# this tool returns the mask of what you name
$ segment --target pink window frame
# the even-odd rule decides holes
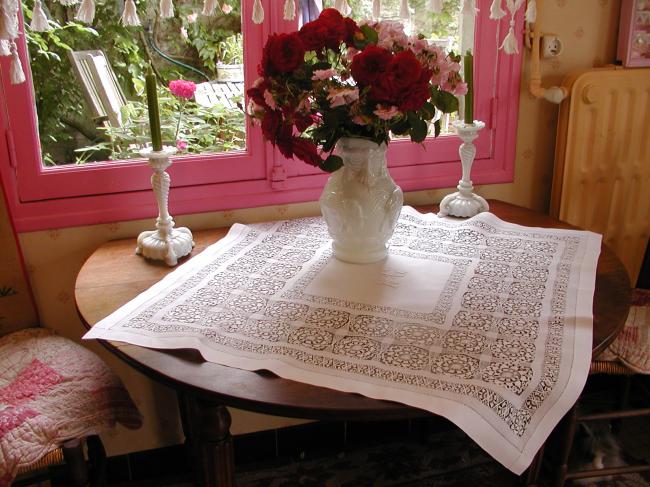
[[[6,59],[0,58],[4,107],[0,112],[2,135],[0,139],[0,171],[18,232],[147,218],[156,214],[157,209],[150,190],[150,170],[144,161],[118,161],[71,168],[42,168],[29,69],[27,83],[11,85],[8,79],[9,65]],[[285,159],[268,144],[264,143],[258,128],[247,126],[247,150],[237,153],[176,158],[168,171],[172,180],[169,209],[174,215],[317,200],[327,176],[301,163]],[[476,143],[477,151],[472,177],[476,184],[512,182],[513,178],[521,61],[521,55],[509,56],[495,49],[507,30],[507,19],[497,22],[487,19],[489,9],[481,9],[476,21],[475,45],[490,47],[475,50],[475,118],[485,121],[486,126]],[[459,141],[454,135],[425,141],[424,146],[406,141],[392,141],[388,154],[392,176],[405,191],[450,187],[456,184],[460,174],[458,151]],[[250,22],[253,0],[242,0],[242,25],[245,41],[245,74],[248,85],[255,79],[264,40],[268,33],[295,29],[295,23],[282,20],[277,2],[262,0],[268,19],[262,26]],[[21,38],[18,46],[23,65],[27,67],[26,42]],[[521,13],[517,25],[524,25]]]

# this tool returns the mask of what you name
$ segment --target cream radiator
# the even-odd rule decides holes
[[[571,96],[560,106],[553,185],[551,200],[551,215],[576,226],[603,234],[605,242],[615,251],[626,267],[632,282],[636,282],[647,246],[650,233],[650,69],[603,68],[580,72],[568,77],[564,84]]]

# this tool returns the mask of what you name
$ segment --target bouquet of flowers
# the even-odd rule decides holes
[[[298,32],[274,34],[269,36],[258,71],[260,76],[247,91],[250,99],[247,111],[252,120],[260,122],[264,138],[276,146],[285,157],[298,159],[329,172],[336,171],[342,164],[342,159],[332,153],[336,143],[341,137],[360,137],[379,143],[389,143],[389,133],[408,136],[415,142],[422,142],[427,136],[429,125],[438,111],[450,113],[458,109],[457,96],[466,94],[467,88],[459,73],[461,57],[444,51],[421,36],[406,36],[402,24],[394,21],[366,22],[356,23],[352,18],[344,18],[336,9],[325,9],[317,19],[304,25]],[[435,135],[440,133],[439,121],[434,121]]]

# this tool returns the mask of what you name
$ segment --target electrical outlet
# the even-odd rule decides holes
[[[563,44],[561,40],[557,35],[551,34],[544,34],[541,39],[541,54],[543,58],[552,58],[556,57],[560,55],[563,49]]]

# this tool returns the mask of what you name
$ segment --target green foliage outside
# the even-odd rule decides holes
[[[45,0],[44,6],[52,26],[51,31],[40,33],[25,29],[30,58],[44,165],[83,163],[96,160],[113,160],[138,157],[137,150],[148,142],[144,85],[144,74],[149,61],[153,62],[159,74],[159,94],[163,127],[175,125],[178,115],[179,102],[172,97],[166,87],[170,80],[183,78],[201,82],[206,80],[182,66],[169,63],[148,49],[144,27],[124,27],[120,21],[122,5],[110,0],[96,2],[96,14],[92,27],[73,20],[78,4],[67,7],[53,0]],[[215,80],[217,62],[241,61],[241,35],[240,10],[238,5],[227,15],[219,12],[210,18],[199,15],[201,2],[184,3],[176,2],[176,18],[156,22],[156,42],[166,54],[207,74],[210,79]],[[103,50],[128,101],[123,110],[123,128],[99,126],[90,118],[80,86],[68,57],[68,51]],[[243,112],[217,106],[207,109],[190,102],[186,104],[180,135],[188,144],[187,152],[193,153],[241,149],[245,147],[245,124]],[[145,27],[149,19],[156,19],[155,2],[136,0],[139,16]],[[24,2],[25,24],[29,24],[32,16],[33,0]],[[164,142],[173,144],[173,132],[167,131]]]
[[[459,51],[459,27],[458,16],[461,6],[461,0],[448,0],[443,3],[443,11],[438,14],[427,10],[428,0],[408,0],[411,11],[417,13],[412,18],[412,33],[422,34],[429,39],[440,41],[451,40],[450,44],[444,46],[451,50]],[[367,0],[347,0],[353,12],[351,16],[357,20],[372,18],[372,2]],[[381,5],[382,18],[403,21],[399,16],[400,12],[401,0],[382,0]],[[334,0],[324,0],[324,7],[333,7]]]
[[[178,140],[186,143],[188,148],[183,151],[190,154],[221,152],[245,148],[245,132],[243,111],[228,109],[218,106],[208,108],[200,106],[191,100],[185,103],[181,113],[182,102],[172,95],[159,90],[159,106],[161,118],[162,139],[164,144],[174,146]],[[106,128],[108,140],[76,150],[79,161],[83,162],[88,158],[102,154],[106,156],[110,155],[112,159],[127,159],[137,156],[138,151],[151,140],[149,129],[148,112],[146,103],[135,101],[124,106],[122,111],[123,127]]]
[[[137,158],[138,149],[149,141],[144,84],[144,73],[149,62],[153,62],[159,76],[159,95],[164,141],[173,145],[175,124],[179,113],[179,101],[170,95],[165,85],[172,79],[189,79],[199,83],[206,79],[182,66],[166,62],[148,48],[145,27],[124,27],[120,22],[122,3],[111,0],[97,0],[95,20],[91,27],[73,20],[78,4],[67,7],[53,0],[44,0],[44,4],[53,30],[40,34],[25,28],[31,61],[43,161],[47,165],[72,163],[81,164],[89,161]],[[156,43],[163,51],[181,63],[195,68],[212,80],[216,79],[218,64],[241,64],[243,60],[243,45],[241,37],[241,10],[238,0],[221,1],[222,11],[211,17],[200,16],[202,1],[176,1],[175,18],[155,22]],[[103,50],[129,103],[123,109],[123,126],[118,128],[99,125],[89,117],[86,103],[68,57],[68,51]],[[218,106],[207,108],[201,107],[192,101],[186,104],[179,139],[187,142],[188,153],[215,152],[245,148],[245,122],[243,112]],[[460,0],[445,1],[442,14],[434,14],[426,10],[427,0],[410,0],[410,7],[419,13],[413,16],[413,30],[431,39],[452,41],[445,47],[458,49],[458,15]],[[157,1],[136,0],[139,16],[144,25],[156,17]],[[371,2],[365,0],[349,0],[355,18],[371,18]],[[382,16],[399,18],[400,0],[382,0]],[[25,24],[29,24],[32,14],[33,0],[26,0],[24,4]],[[333,0],[325,0],[325,7],[332,6]]]

